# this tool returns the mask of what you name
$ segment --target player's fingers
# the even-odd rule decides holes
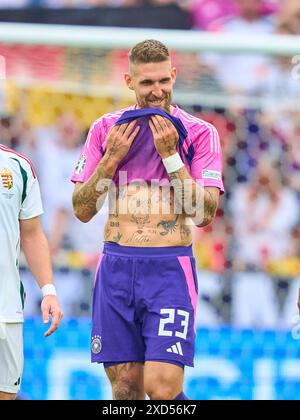
[[[49,328],[45,334],[46,337],[49,336],[58,329],[60,322],[60,311],[53,311],[52,316],[52,320],[50,328]]]
[[[165,122],[164,118],[158,115],[155,115],[154,118],[157,123],[157,126],[160,131],[164,131],[168,128]]]
[[[62,317],[62,311],[59,309],[52,311],[52,323],[58,328],[60,324]]]
[[[63,317],[63,313],[60,309],[59,314],[59,320],[61,323],[61,321]]]
[[[126,130],[124,132],[124,136],[128,138],[129,138],[134,131],[135,127],[137,123],[136,119],[135,121],[134,119],[129,125],[128,123]]]
[[[169,126],[169,120],[160,116],[161,115],[156,115],[157,119],[157,120],[162,128],[165,128]]]
[[[128,127],[133,123],[134,123],[134,121],[130,123],[125,123],[120,125],[119,128],[120,126],[118,134],[121,136],[123,136]]]
[[[157,116],[155,115],[151,117],[151,120],[150,119],[149,122],[150,124],[150,121],[152,122],[157,132],[158,133],[162,131],[162,128],[158,120],[157,121]]]
[[[111,127],[109,131],[109,134],[116,133],[119,131],[120,126],[119,125],[115,125]]]
[[[174,125],[172,123],[169,119],[165,118],[163,118],[165,125],[170,128],[174,128],[175,129]]]
[[[54,331],[53,332],[52,327],[51,327],[45,332],[44,336],[47,337],[51,335]]]
[[[128,138],[128,142],[131,144],[134,140],[138,133],[140,129],[140,126],[137,126],[130,136]]]
[[[158,132],[155,125],[152,121],[153,120],[149,120],[149,126],[152,132],[154,139],[156,136],[157,138]]]
[[[160,117],[160,123],[163,128],[164,131],[168,130],[169,133],[176,132],[178,132],[177,131],[175,127],[170,120],[166,118]]]
[[[50,317],[49,312],[50,311],[46,309],[45,308],[42,312],[43,323],[46,324],[50,323],[49,322]]]

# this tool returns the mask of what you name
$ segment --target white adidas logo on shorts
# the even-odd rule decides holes
[[[178,342],[176,344],[171,346],[171,347],[166,350],[167,352],[172,353],[178,354],[182,356],[183,356],[183,354],[181,344],[182,343]]]

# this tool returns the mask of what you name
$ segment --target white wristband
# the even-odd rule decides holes
[[[184,164],[178,152],[162,160],[163,164],[164,165],[167,172],[168,173],[176,172],[184,166]]]
[[[54,285],[52,284],[46,284],[46,285],[41,288],[41,289],[43,296],[44,297],[49,295],[53,295],[56,296],[56,290]]]

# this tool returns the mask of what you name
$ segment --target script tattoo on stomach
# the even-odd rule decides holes
[[[143,233],[136,232],[125,242],[128,243],[135,243],[142,244],[149,243],[150,241],[150,237],[142,232]]]

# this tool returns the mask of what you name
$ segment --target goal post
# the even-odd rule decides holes
[[[209,51],[233,53],[242,52],[246,53],[255,52],[278,55],[295,55],[300,53],[300,36],[280,35],[267,35],[263,36],[253,34],[236,36],[236,35],[205,32],[193,30],[174,30],[108,27],[91,27],[76,25],[30,24],[9,23],[0,23],[0,43],[20,43],[30,45],[52,45],[68,47],[95,48],[107,49],[128,48],[141,40],[151,38],[160,40],[172,49],[185,52],[200,52]]]

